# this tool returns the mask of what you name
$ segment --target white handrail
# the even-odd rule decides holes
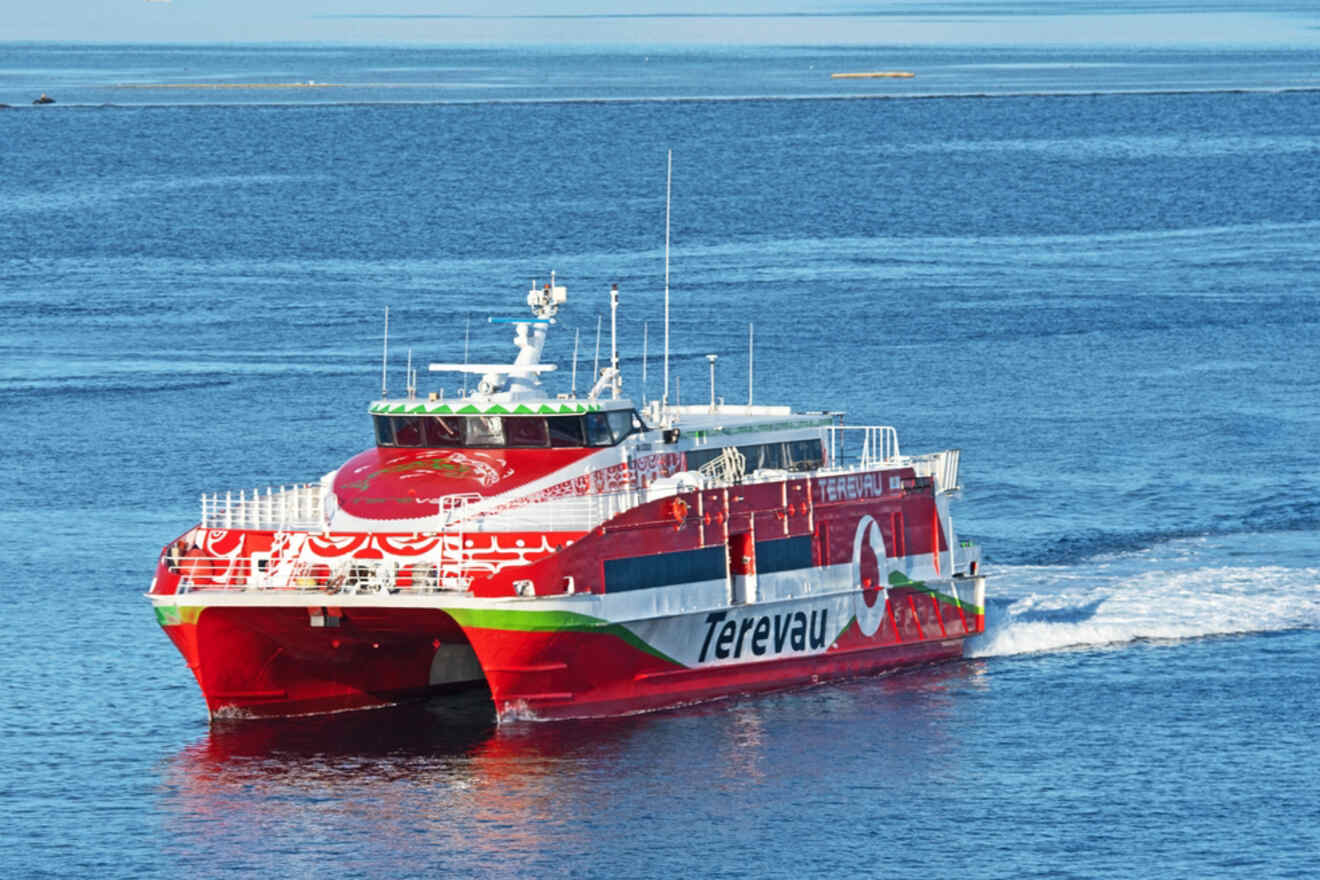
[[[848,467],[852,465],[867,468],[895,463],[902,458],[899,448],[897,430],[891,426],[844,426],[832,425],[826,427],[829,443],[829,463],[831,467]],[[849,454],[847,439],[851,436],[858,436],[861,443],[859,453]]]
[[[303,530],[322,528],[322,487],[318,484],[297,484],[291,487],[268,487],[264,495],[258,490],[253,490],[250,498],[246,490],[240,490],[236,498],[233,492],[201,494],[201,526],[208,528],[243,528],[259,530]]]

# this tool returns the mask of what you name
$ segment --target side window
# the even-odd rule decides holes
[[[714,449],[706,448],[708,449],[692,450],[687,452],[685,456],[685,468],[691,471],[695,471],[721,454],[723,450],[719,448]]]
[[[593,412],[586,414],[585,419],[588,445],[595,446],[609,446],[614,443],[608,420],[605,414],[601,412]]]
[[[551,416],[546,419],[550,443],[554,447],[582,447],[586,445],[582,417],[573,415],[571,416]]]
[[[606,413],[614,443],[620,442],[632,432],[634,415],[632,410],[613,410]]]
[[[433,416],[426,419],[425,424],[425,447],[455,447],[463,445],[463,416]]]
[[[523,416],[504,419],[508,445],[512,447],[544,447],[548,445],[548,438],[546,422],[544,418]]]
[[[473,416],[468,418],[467,426],[468,434],[468,446],[505,446],[503,419],[499,416]]]
[[[376,415],[373,418],[377,446],[390,446],[394,445],[394,434],[392,420],[387,416]]]
[[[421,418],[413,417],[397,419],[394,427],[395,445],[403,447],[419,447],[423,445],[423,427]]]
[[[796,471],[814,470],[822,467],[823,463],[822,445],[820,439],[811,440],[795,441],[787,445],[790,461],[785,463],[788,469]]]

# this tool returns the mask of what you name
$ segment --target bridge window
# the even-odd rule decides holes
[[[425,422],[425,446],[433,448],[456,447],[464,445],[463,418],[451,416],[431,416]]]
[[[406,447],[418,447],[423,445],[423,430],[422,419],[418,417],[410,417],[396,420],[394,427],[394,445]]]
[[[614,410],[578,415],[535,416],[531,415],[374,415],[375,443],[381,447],[436,448],[485,447],[506,448],[580,448],[590,446],[603,447],[615,445],[634,432],[648,429],[633,410]]]
[[[614,440],[610,429],[609,422],[605,414],[601,412],[589,413],[585,416],[588,445],[595,446],[608,446],[613,445]]]
[[[507,445],[513,447],[543,447],[549,445],[548,432],[545,419],[537,417],[531,418],[509,418],[505,420],[505,428],[507,436]]]
[[[508,445],[505,440],[503,420],[501,416],[472,416],[465,419],[467,427],[466,446],[503,446]]]
[[[550,445],[554,447],[581,447],[586,445],[583,421],[580,416],[551,416],[546,419]]]
[[[607,412],[607,419],[614,444],[620,442],[634,430],[635,414],[630,410],[613,410]]]

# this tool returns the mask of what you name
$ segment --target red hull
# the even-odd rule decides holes
[[[860,641],[851,625],[827,652],[727,664],[686,667],[620,638],[617,628],[599,632],[517,632],[477,627],[461,628],[450,614],[437,609],[352,607],[347,609],[294,607],[210,606],[161,623],[192,668],[213,717],[274,717],[368,708],[421,699],[460,688],[487,684],[501,719],[589,717],[636,713],[733,695],[780,689],[961,658],[965,636],[982,630],[982,617],[970,617],[966,634],[899,642],[891,631],[881,631],[879,641]],[[469,656],[473,663],[450,668],[447,675],[436,676],[438,654]],[[935,633],[938,603],[931,603],[923,623]],[[945,621],[957,620],[957,609],[944,608]]]

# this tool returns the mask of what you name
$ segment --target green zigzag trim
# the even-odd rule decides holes
[[[679,667],[686,668],[683,664],[648,644],[625,626],[587,615],[564,611],[537,611],[513,609],[450,608],[446,610],[461,627],[467,627],[523,632],[579,632],[614,636],[635,648]]]
[[[368,412],[372,414],[518,414],[526,415],[537,414],[555,415],[560,414],[575,414],[600,411],[604,408],[599,404],[558,404],[542,404],[535,410],[523,403],[510,410],[499,404],[495,404],[485,409],[481,409],[470,403],[458,409],[453,408],[449,403],[441,403],[434,405],[419,403],[410,407],[408,403],[391,404],[387,403],[377,403],[369,406]]]

